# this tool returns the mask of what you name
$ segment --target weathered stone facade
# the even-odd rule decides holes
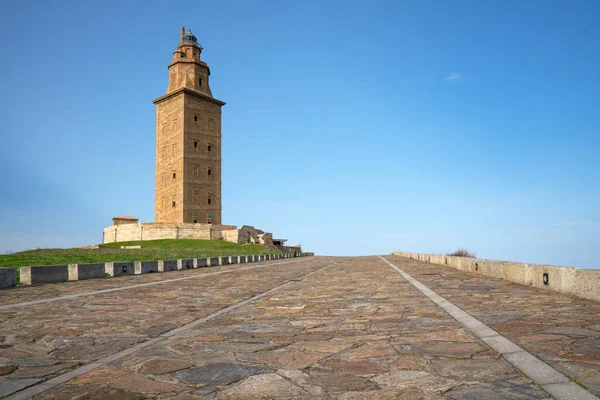
[[[129,216],[115,216],[117,217],[113,217],[113,225],[136,224],[139,221],[138,218],[133,217]]]
[[[167,94],[153,101],[157,106],[156,123],[156,174],[155,197],[155,222],[184,223],[221,224],[221,108],[225,103],[213,98],[209,85],[210,70],[207,64],[199,59],[203,48],[198,45],[196,38],[190,31],[186,34],[182,26],[179,45],[169,66],[169,84]]]
[[[242,244],[253,243],[271,246],[273,245],[272,234],[258,230],[250,226],[244,226],[239,229],[235,226],[229,225],[224,225],[192,223],[133,223],[116,225],[105,228],[103,232],[103,243],[109,243],[131,241],[140,241],[162,239],[189,239],[222,240],[230,242]]]
[[[266,244],[273,245],[273,240],[272,233],[265,232],[261,230],[256,229],[252,226],[243,225],[239,230],[238,239],[238,243],[243,244]]]

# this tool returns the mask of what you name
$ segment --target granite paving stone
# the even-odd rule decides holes
[[[373,399],[384,400],[438,400],[443,398],[443,397],[434,393],[414,388],[405,389],[384,389],[369,391],[350,392],[344,393],[336,397],[336,399],[343,400],[369,400]]]
[[[110,366],[106,366],[94,370],[82,376],[76,378],[67,382],[67,384],[78,385],[82,384],[99,383],[104,383],[121,377],[130,374],[130,371],[126,368]]]
[[[16,368],[17,367],[12,365],[9,365],[5,366],[0,366],[0,376],[9,374],[15,370]]]
[[[184,386],[174,383],[165,382],[153,379],[137,374],[132,374],[109,382],[109,385],[118,389],[122,389],[132,393],[151,394],[177,392],[184,390]]]
[[[228,388],[218,394],[218,399],[231,399],[233,400],[276,398],[284,398],[305,397],[308,393],[279,375],[272,373],[253,376],[244,381],[240,385]]]
[[[78,400],[82,399],[89,400],[110,400],[114,399],[123,400],[144,400],[150,398],[146,395],[112,387],[106,385],[93,385],[77,386],[65,385],[50,391],[36,396],[36,400],[63,400],[67,399],[72,400]]]
[[[484,385],[480,384],[460,387],[445,394],[445,399],[458,400],[502,400],[509,399],[520,400],[549,399],[548,394],[535,386],[527,385],[517,382],[498,382],[495,384]]]
[[[140,370],[141,373],[153,375],[158,375],[176,371],[191,367],[194,364],[188,361],[183,361],[175,359],[154,359],[156,360],[151,360],[144,363]]]
[[[433,367],[437,373],[441,376],[453,379],[467,381],[471,380],[480,382],[504,380],[522,377],[521,374],[516,371],[513,366],[503,359],[489,358],[480,358],[456,360],[445,358],[438,358],[431,361]]]
[[[173,376],[187,383],[195,384],[214,385],[224,385],[244,379],[250,376],[270,372],[268,368],[250,365],[229,363],[214,363],[190,368],[174,373]]]
[[[3,397],[35,384],[41,381],[40,379],[3,379],[0,383],[0,397]]]
[[[468,358],[487,349],[487,348],[480,344],[476,343],[471,343],[439,342],[435,342],[437,343],[421,345],[420,347],[425,353],[436,356],[462,358]]]

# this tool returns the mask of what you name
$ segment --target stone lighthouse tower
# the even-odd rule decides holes
[[[169,85],[165,95],[154,100],[156,107],[156,174],[155,197],[155,222],[198,223],[221,225],[221,108],[225,103],[213,97],[209,85],[210,68],[200,57],[203,49],[193,34],[182,27],[178,47],[173,53],[173,59],[168,66],[169,74]]]

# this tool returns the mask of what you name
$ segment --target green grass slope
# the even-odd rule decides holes
[[[242,245],[234,243],[216,240],[174,239],[163,239],[150,241],[121,242],[102,245],[97,249],[78,248],[64,249],[37,249],[6,255],[0,255],[0,267],[9,267],[18,268],[24,266],[72,264],[116,261],[129,261],[162,260],[186,258],[195,258],[215,256],[265,254],[276,253],[257,244],[248,244]],[[140,244],[142,249],[121,249],[120,246],[135,246]]]

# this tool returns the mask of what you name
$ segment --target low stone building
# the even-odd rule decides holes
[[[158,223],[138,223],[138,219],[133,217],[115,217],[113,220],[114,225],[104,228],[102,243],[111,243],[129,241],[141,241],[161,239],[189,239],[222,240],[234,243],[245,244],[251,243],[269,246],[273,246],[272,234],[261,230],[258,230],[251,226],[244,225],[239,229],[233,225],[224,225],[189,223],[172,223],[168,222]]]
[[[115,216],[117,217],[113,217],[113,225],[118,225],[133,224],[138,223],[139,219],[131,216]]]

